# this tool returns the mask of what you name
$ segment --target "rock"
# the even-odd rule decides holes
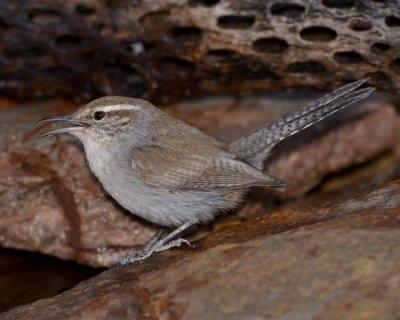
[[[132,218],[120,208],[116,206],[104,192],[87,167],[83,154],[77,146],[69,143],[63,143],[51,150],[51,154],[34,149],[11,151],[0,156],[1,180],[0,226],[1,246],[36,251],[66,259],[70,259],[94,266],[103,266],[113,264],[119,256],[128,250],[142,245],[153,233],[154,227]]]
[[[0,246],[40,252],[94,266],[112,266],[122,254],[144,244],[156,228],[134,217],[119,207],[105,193],[88,169],[81,148],[70,140],[35,142],[39,130],[32,128],[34,121],[48,114],[49,104],[58,114],[70,112],[75,106],[62,102],[48,102],[44,107],[36,108],[33,116],[31,106],[0,110],[3,131],[0,135],[6,143],[0,156]],[[279,196],[283,199],[300,196],[320,183],[324,176],[330,173],[364,161],[393,146],[396,123],[396,117],[392,106],[385,103],[376,103],[368,108],[368,112],[360,114],[353,118],[335,119],[331,125],[317,128],[289,143],[290,148],[277,149],[273,158],[268,164],[267,171],[290,182],[290,187],[287,192]],[[288,99],[278,100],[261,98],[236,100],[226,98],[170,107],[166,111],[176,115],[224,141],[230,141],[255,128],[261,123],[275,119],[302,103]],[[264,201],[277,195],[266,189],[258,195],[263,202],[248,201],[240,213],[241,218],[265,212]]]
[[[73,287],[82,281],[100,273],[105,270],[100,269],[96,269],[75,263],[76,262],[66,261],[52,257],[28,252],[22,252],[18,250],[11,250],[0,248],[0,313],[7,311],[15,307],[59,294],[64,291]]]
[[[400,312],[400,250],[400,179],[393,180],[361,193],[325,196],[317,205],[314,196],[299,203],[285,206],[268,215],[215,231],[196,243],[194,249],[175,249],[163,252],[137,264],[122,268],[114,268],[100,274],[57,296],[19,307],[0,315],[0,320],[33,319],[248,319],[395,319]]]
[[[67,0],[61,1],[25,0],[21,1],[0,1],[0,93],[22,98],[72,96],[87,99],[107,95],[130,95],[147,98],[155,102],[177,101],[183,97],[191,97],[212,93],[225,93],[252,92],[263,89],[282,90],[296,87],[326,89],[335,87],[342,83],[369,76],[374,84],[382,89],[400,92],[400,55],[398,32],[400,12],[397,1],[366,1],[298,0],[290,2],[267,2],[263,0],[193,0],[108,0]]]

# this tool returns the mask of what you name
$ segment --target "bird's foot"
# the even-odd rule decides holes
[[[120,258],[118,262],[118,266],[123,266],[138,261],[143,260],[150,256],[154,251],[153,247],[158,243],[164,234],[164,230],[163,229],[159,229],[148,241],[141,249],[129,252],[124,255]]]
[[[119,259],[118,264],[119,266],[123,266],[139,261],[143,260],[147,258],[153,254],[155,248],[146,246],[142,248],[142,249],[130,252],[129,252],[124,255]]]
[[[178,238],[167,242],[163,241],[166,239],[163,239],[155,243],[151,246],[146,245],[142,249],[125,254],[118,262],[119,265],[122,266],[130,264],[138,261],[143,260],[149,257],[154,253],[163,251],[175,247],[180,247],[183,243],[191,247],[191,243],[187,240],[182,238]]]
[[[127,265],[138,261],[143,260],[151,256],[155,252],[160,252],[169,249],[173,247],[178,247],[185,244],[191,247],[190,241],[182,238],[173,239],[177,236],[190,227],[196,223],[188,222],[181,226],[176,229],[165,237],[160,239],[163,234],[163,231],[158,231],[148,242],[142,249],[125,254],[118,262],[118,265],[121,266]]]
[[[180,247],[183,243],[190,247],[192,247],[191,243],[187,239],[180,238],[168,241],[170,239],[167,237],[151,245],[145,245],[142,249],[130,252],[126,254],[119,259],[118,264],[120,266],[124,266],[136,262],[143,260],[149,257],[154,253],[163,251],[175,247]]]
[[[191,243],[187,240],[182,238],[177,238],[179,239],[172,240],[166,243],[162,240],[157,243],[156,244],[154,247],[154,252],[158,252],[163,251],[169,249],[173,247],[179,247],[183,244],[185,244],[191,247]]]

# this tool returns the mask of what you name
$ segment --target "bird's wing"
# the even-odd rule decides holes
[[[275,178],[264,174],[248,164],[240,160],[227,158],[219,159],[211,159],[209,166],[192,182],[191,187],[199,190],[218,189],[234,189],[255,186],[267,186],[278,189],[282,189],[286,187],[287,183],[277,178]]]
[[[286,183],[276,178],[265,175],[261,172],[239,159],[236,159],[234,155],[224,150],[220,150],[216,153],[212,155],[208,154],[204,155],[193,154],[185,155],[177,150],[173,152],[170,150],[166,151],[158,147],[152,147],[151,149],[141,150],[139,149],[135,150],[132,163],[132,167],[134,171],[135,178],[145,185],[153,188],[174,191],[182,190],[207,191],[221,189],[235,189],[258,185],[268,186],[281,189],[285,187]]]

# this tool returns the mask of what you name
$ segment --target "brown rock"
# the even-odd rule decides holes
[[[277,210],[272,214],[211,233],[205,240],[197,242],[194,249],[180,249],[164,252],[143,262],[120,269],[113,268],[57,296],[14,309],[0,316],[1,320],[16,319],[150,319],[385,319],[396,319],[400,311],[400,254],[398,248],[400,244],[400,179],[380,185],[375,189],[351,196],[332,197],[321,205],[306,201],[299,206],[291,205]]]
[[[36,109],[35,117],[31,115],[32,105],[28,108],[5,109],[0,121],[6,121],[0,134],[7,143],[7,150],[0,154],[0,246],[36,251],[94,266],[111,266],[126,251],[143,245],[154,232],[155,228],[125,212],[108,197],[88,169],[82,152],[76,144],[66,141],[49,145],[50,140],[37,144],[34,140],[38,133],[36,129],[31,132],[32,122],[46,113],[46,109]],[[291,148],[278,150],[268,167],[268,172],[288,180],[291,187],[282,197],[292,197],[301,195],[317,185],[326,174],[366,160],[392,146],[396,120],[392,106],[385,104],[375,104],[368,112],[351,119],[335,119],[334,126],[310,132],[299,140],[292,142]],[[224,141],[231,141],[261,124],[276,118],[293,108],[294,103],[289,100],[278,101],[258,98],[235,101],[231,99],[209,101],[168,108],[169,112],[180,117]],[[263,213],[265,207],[262,202],[248,202],[240,214],[241,218]],[[71,106],[56,104],[60,112],[71,112]],[[264,202],[272,195],[259,192],[259,198]],[[16,130],[14,123],[19,123]],[[12,132],[11,138],[8,129]]]
[[[290,2],[272,2],[257,0],[184,0],[116,0],[110,1],[94,0],[86,1],[70,0],[60,1],[26,0],[22,1],[0,1],[0,94],[34,98],[43,96],[60,97],[80,96],[84,99],[113,94],[138,96],[164,102],[211,92],[246,92],[263,89],[276,90],[297,87],[332,88],[341,83],[370,76],[374,84],[385,90],[399,91],[400,56],[398,34],[400,10],[396,1],[342,1],[298,0]]]
[[[63,143],[48,153],[34,149],[11,151],[0,156],[0,166],[1,170],[0,187],[1,198],[0,209],[2,213],[0,217],[0,242],[2,246],[41,252],[65,259],[72,259],[81,263],[97,266],[112,265],[119,256],[128,250],[141,245],[152,235],[154,227],[132,218],[108,198],[87,167],[83,154],[77,146],[69,143]]]

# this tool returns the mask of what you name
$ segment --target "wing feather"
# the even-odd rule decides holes
[[[144,149],[135,149],[133,155],[132,167],[134,171],[135,178],[148,187],[173,191],[180,190],[207,191],[221,189],[235,189],[258,185],[268,186],[278,188],[284,188],[286,183],[276,178],[266,175],[227,151],[218,149],[211,154],[193,154],[187,155],[178,150],[166,150],[160,147],[152,147]]]

